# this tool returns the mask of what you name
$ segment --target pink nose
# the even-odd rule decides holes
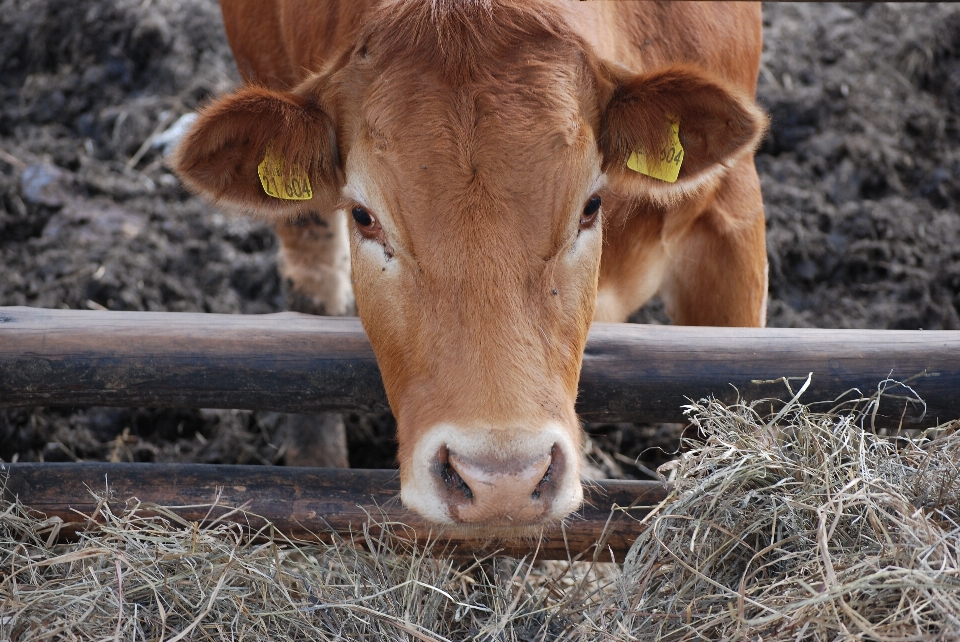
[[[458,456],[455,450],[446,445],[438,452],[435,462],[439,492],[453,520],[466,524],[493,525],[519,525],[536,523],[550,511],[563,475],[565,466],[562,450],[554,446],[549,452],[523,459],[500,459],[495,457],[469,458]]]

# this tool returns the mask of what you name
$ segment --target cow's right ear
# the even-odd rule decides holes
[[[246,87],[216,100],[201,111],[195,123],[178,145],[173,158],[173,168],[191,191],[241,212],[274,218],[294,215],[309,209],[320,209],[338,196],[343,180],[333,123],[313,98],[296,93],[274,91],[258,87]]]
[[[611,186],[621,193],[643,195],[662,202],[669,202],[697,190],[725,172],[741,157],[754,151],[766,130],[767,117],[753,99],[724,82],[688,65],[676,65],[644,74],[634,75],[601,67],[601,99],[603,112],[599,143],[603,157],[603,169]]]

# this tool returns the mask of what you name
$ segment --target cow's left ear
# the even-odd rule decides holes
[[[647,74],[628,76],[608,72],[601,97],[602,113],[599,143],[603,159],[603,168],[612,187],[626,193],[643,193],[660,200],[670,200],[697,189],[721,174],[740,157],[755,150],[765,132],[768,120],[755,101],[719,80],[708,77],[700,70],[686,66],[675,66]]]
[[[294,216],[301,212],[323,210],[338,198],[343,179],[333,122],[318,103],[311,86],[307,85],[293,92],[280,92],[258,87],[246,87],[220,98],[201,110],[195,124],[179,143],[173,157],[173,167],[185,184],[193,191],[231,209],[272,219]]]

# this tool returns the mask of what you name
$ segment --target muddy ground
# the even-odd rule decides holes
[[[265,313],[284,309],[271,229],[244,219],[226,217],[183,191],[150,138],[209,98],[238,83],[214,0],[0,0],[0,304],[58,308]],[[769,325],[799,327],[960,329],[960,130],[960,6],[932,4],[768,5],[764,8],[766,48],[758,95],[772,117],[772,128],[757,157],[766,203],[770,265]],[[285,415],[243,411],[49,408],[0,411],[0,460],[86,460],[284,463]],[[677,445],[676,426],[590,425],[606,474],[641,477]],[[378,467],[393,465],[390,418],[347,417],[353,466]],[[655,301],[635,316],[636,321],[666,322],[661,307]],[[641,454],[641,467],[629,464]]]

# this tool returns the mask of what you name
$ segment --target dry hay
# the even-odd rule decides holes
[[[303,640],[505,640],[578,639],[589,619],[570,615],[598,606],[614,576],[612,565],[566,564],[493,557],[465,562],[410,547],[400,538],[366,536],[367,550],[344,543],[306,545],[263,530],[257,540],[236,523],[221,520],[205,526],[183,522],[176,515],[146,516],[142,506],[126,506],[120,512],[101,498],[97,523],[89,525],[77,544],[50,545],[51,523],[29,513],[21,504],[7,502],[0,507],[0,640]],[[232,518],[243,521],[239,510]]]
[[[868,428],[876,403],[866,399],[843,410],[820,412],[794,402],[766,421],[756,412],[758,405],[728,407],[713,401],[693,405],[689,416],[706,440],[677,461],[674,493],[662,504],[626,560],[620,588],[624,609],[616,624],[640,639],[869,640],[960,640],[960,442],[953,423],[913,436],[879,436]]]
[[[226,520],[204,526],[180,523],[174,515],[147,517],[139,506],[100,505],[98,522],[75,544],[48,544],[50,526],[15,503],[0,504],[0,639],[197,640],[626,640],[630,639],[895,640],[960,639],[960,525],[960,440],[951,423],[916,435],[879,436],[869,429],[869,406],[819,412],[793,401],[772,418],[760,416],[761,404],[729,406],[706,400],[690,407],[690,417],[702,436],[670,469],[675,492],[647,518],[648,527],[621,569],[608,564],[532,563],[528,560],[489,559],[468,563],[412,549],[397,539],[368,540],[366,550],[346,545],[294,544],[277,535],[270,541],[253,540]]]

